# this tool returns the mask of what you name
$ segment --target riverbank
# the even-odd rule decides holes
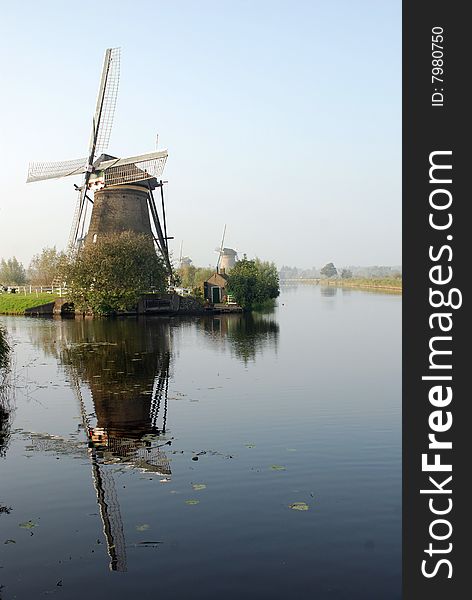
[[[9,315],[24,315],[26,310],[48,303],[55,301],[59,296],[56,294],[49,293],[16,294],[9,294],[5,293],[0,295],[0,314]]]
[[[280,284],[289,284],[322,285],[327,286],[346,287],[364,289],[384,290],[397,293],[402,293],[402,279],[394,278],[365,278],[333,279],[316,279],[295,278],[289,279],[281,280]]]
[[[129,311],[117,313],[118,316],[141,315],[201,315],[244,312],[240,306],[223,304],[205,305],[195,298],[188,296],[181,296],[175,293],[160,293],[158,294],[144,294],[139,300],[135,309]],[[52,293],[24,294],[0,294],[0,315],[24,315],[41,316],[54,315],[58,316],[66,314],[70,316],[74,314],[74,305],[66,298]],[[81,312],[76,315],[82,316]]]
[[[323,280],[319,281],[321,285],[333,285],[341,287],[351,287],[355,288],[387,290],[393,291],[401,293],[402,291],[402,279],[392,278],[352,278],[350,279],[343,279]]]

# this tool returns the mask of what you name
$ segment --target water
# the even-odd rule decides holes
[[[154,597],[205,599],[311,599],[388,600],[401,598],[401,296],[316,286],[284,287],[274,313],[189,319],[51,320],[0,317],[14,340],[13,394],[9,397],[10,414],[9,435],[4,436],[0,463],[0,599],[40,599],[51,594],[70,599]],[[289,508],[297,502],[307,503],[308,511]]]

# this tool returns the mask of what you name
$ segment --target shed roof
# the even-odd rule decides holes
[[[214,273],[207,281],[207,283],[221,287],[226,287],[228,278],[226,274],[216,273]]]

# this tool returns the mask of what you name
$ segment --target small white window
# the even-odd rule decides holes
[[[96,243],[97,239],[97,236],[96,232],[93,236],[93,243]]]

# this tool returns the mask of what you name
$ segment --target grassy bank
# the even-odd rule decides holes
[[[402,292],[402,279],[396,278],[351,278],[349,279],[344,279],[322,280],[319,282],[323,285],[332,285],[344,287],[367,288],[384,289],[398,292]]]
[[[40,293],[37,295],[34,293],[25,295],[23,294],[10,294],[4,293],[0,295],[0,314],[20,315],[24,314],[25,310],[43,304],[54,301],[58,297],[56,294]]]

